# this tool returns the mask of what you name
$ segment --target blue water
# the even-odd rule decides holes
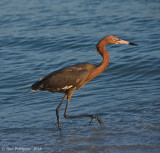
[[[97,153],[101,152],[110,153],[160,153],[160,0],[136,0],[118,1],[106,0],[98,1],[84,0],[80,1],[62,0],[56,2],[49,0],[42,1],[22,0],[16,0],[12,1],[6,0],[0,0],[0,75],[0,152],[29,152],[34,153],[38,152],[51,153],[61,152],[68,153]],[[60,114],[62,131],[58,131],[55,110],[62,98],[64,94],[45,92],[31,92],[24,94],[36,80],[53,71],[71,65],[82,62],[86,62],[94,64],[99,64],[102,59],[94,50],[98,41],[105,36],[111,34],[125,40],[137,43],[139,47],[124,45],[110,45],[106,47],[110,54],[110,62],[106,71],[73,94],[68,110],[70,115],[89,114],[96,114],[104,121],[105,125],[100,127],[96,119],[90,127],[89,123],[90,119],[85,118],[68,120],[63,117],[65,104],[61,107]]]

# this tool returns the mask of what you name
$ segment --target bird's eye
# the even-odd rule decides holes
[[[119,44],[119,40],[121,39],[118,38],[113,38],[112,40],[114,44]]]
[[[118,40],[116,39],[111,39],[115,42]]]
[[[120,40],[119,38],[116,38],[112,39],[114,42],[116,42]]]

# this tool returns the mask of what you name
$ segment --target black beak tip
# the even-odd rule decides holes
[[[137,44],[130,42],[129,41],[129,45],[139,46]]]

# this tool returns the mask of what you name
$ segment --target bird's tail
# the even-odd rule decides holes
[[[43,83],[39,80],[40,81],[36,81],[31,87],[31,90],[34,91],[38,90],[39,88],[42,84]]]

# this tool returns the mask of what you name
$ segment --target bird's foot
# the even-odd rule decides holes
[[[104,123],[99,117],[95,115],[91,115],[91,119],[90,124],[91,125],[94,118],[102,125],[104,125]]]
[[[61,126],[57,127],[59,128],[59,131],[61,131]]]
[[[61,126],[59,121],[58,124],[58,128],[61,132]]]

